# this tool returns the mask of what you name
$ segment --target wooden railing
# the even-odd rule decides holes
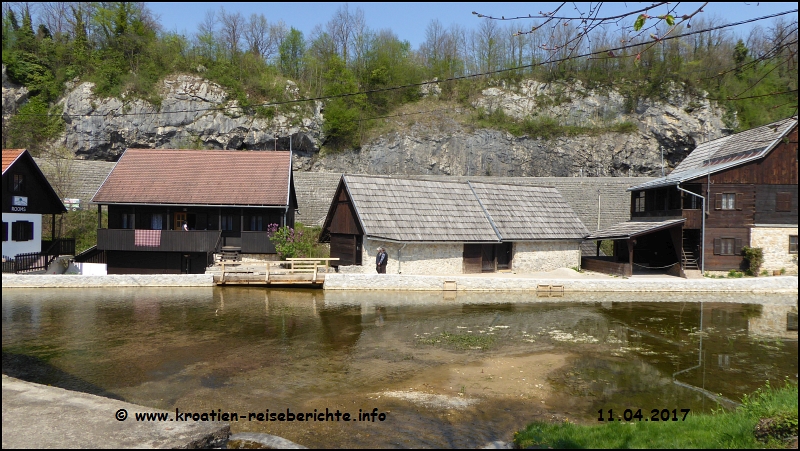
[[[213,250],[219,238],[220,232],[215,230],[201,231],[161,230],[159,244],[155,246],[135,246],[135,229],[98,229],[97,248],[101,250],[124,251],[150,251],[173,252],[206,252]]]
[[[221,261],[219,264],[221,271],[220,283],[225,283],[225,279],[226,273],[264,273],[265,282],[270,283],[270,275],[312,274],[311,281],[316,282],[320,273],[328,273],[331,267],[330,262],[339,260],[339,258],[289,258],[285,261],[265,261],[253,262],[231,261]]]
[[[42,254],[51,256],[70,255],[75,255],[75,240],[72,238],[60,238],[53,240],[42,240],[41,243]]]
[[[48,255],[38,252],[31,253],[17,254],[14,258],[14,272],[17,273],[46,270],[51,262],[56,259],[56,256]]]
[[[622,263],[614,261],[614,257],[581,257],[581,269],[620,276],[629,277],[632,275],[632,267],[630,263]]]

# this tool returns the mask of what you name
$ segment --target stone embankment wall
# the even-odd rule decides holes
[[[214,286],[213,275],[207,274],[155,275],[115,275],[93,276],[67,275],[20,275],[3,273],[2,278],[3,289],[10,288],[85,288],[108,287],[191,287]]]
[[[361,274],[327,274],[324,287],[325,290],[389,290],[412,291],[443,291],[447,281],[450,287],[454,281],[457,291],[536,291],[539,285],[562,285],[565,292],[665,292],[748,293],[798,293],[798,278],[794,276],[737,279],[686,279],[674,278],[652,279],[618,279],[614,278],[592,279],[548,279],[474,276],[422,276],[389,274],[383,275]]]
[[[798,253],[789,253],[789,236],[798,236],[798,227],[753,227],[751,231],[750,246],[756,248],[762,248],[764,260],[761,268],[770,272],[776,270],[785,269],[787,274],[798,274]]]
[[[386,274],[340,274],[326,274],[324,289],[329,290],[361,290],[444,291],[445,282],[455,283],[457,291],[529,291],[536,292],[539,285],[561,285],[566,292],[601,292],[746,293],[798,293],[798,276],[790,276],[735,279],[686,279],[674,278],[652,279],[631,279],[599,278],[574,280],[570,279],[547,279],[458,275],[454,276],[433,276]],[[60,275],[26,275],[2,274],[3,288],[87,288],[110,287],[213,287],[213,275],[118,275],[96,276]]]

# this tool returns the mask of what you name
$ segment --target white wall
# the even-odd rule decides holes
[[[2,213],[2,221],[8,224],[8,241],[3,241],[2,246],[2,255],[14,258],[13,257],[18,254],[37,252],[41,252],[42,215],[38,214],[20,213]],[[33,239],[28,241],[12,241],[12,223],[16,221],[28,221],[33,223]]]
[[[94,276],[101,275],[107,275],[107,265],[99,263],[76,263],[77,268],[79,269],[80,275]]]

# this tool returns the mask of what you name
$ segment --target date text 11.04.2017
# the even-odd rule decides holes
[[[651,409],[649,417],[643,416],[642,409],[633,410],[631,409],[625,409],[622,416],[614,417],[613,409],[609,409],[605,411],[601,409],[598,411],[599,415],[598,421],[685,421],[691,409],[685,408],[683,409]]]

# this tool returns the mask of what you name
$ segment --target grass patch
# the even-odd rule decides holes
[[[499,108],[490,113],[480,108],[474,115],[473,122],[478,127],[503,130],[508,132],[517,137],[526,136],[548,140],[560,137],[575,136],[595,136],[606,133],[632,133],[638,130],[637,126],[631,122],[623,122],[600,126],[587,126],[563,125],[557,119],[545,116],[537,117],[530,117],[523,120],[518,120],[506,114]]]
[[[797,436],[798,406],[798,386],[788,380],[783,388],[774,389],[767,383],[765,387],[742,399],[742,407],[730,412],[718,411],[711,414],[689,414],[685,421],[651,422],[625,422],[619,421],[599,423],[595,425],[577,425],[572,423],[550,424],[538,422],[515,434],[515,443],[520,448],[536,447],[543,448],[596,448],[617,449],[640,448],[706,448],[786,448],[786,438]]]
[[[484,350],[488,349],[494,344],[495,338],[489,335],[475,335],[466,333],[455,334],[447,332],[443,332],[438,335],[419,339],[420,344],[435,345],[440,344],[459,349],[479,349]]]

